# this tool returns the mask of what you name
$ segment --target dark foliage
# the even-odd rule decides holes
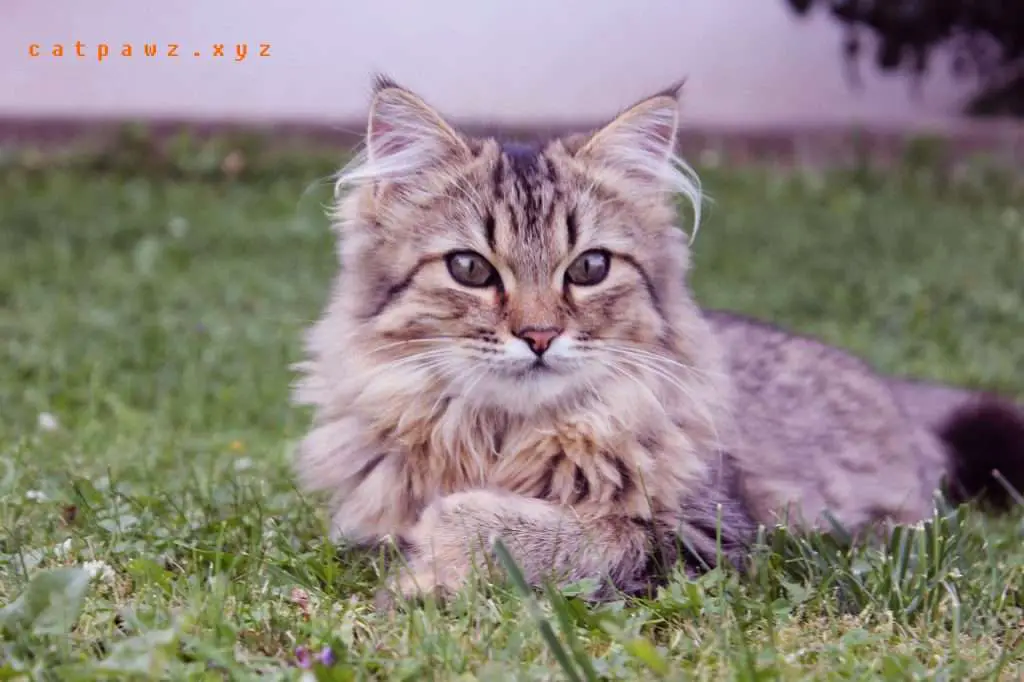
[[[955,76],[974,79],[980,84],[980,94],[968,108],[971,114],[1024,114],[1024,0],[785,0],[794,11],[802,16],[819,7],[826,7],[834,18],[847,27],[842,47],[852,81],[857,85],[857,67],[862,58],[869,58],[881,71],[909,73],[916,85],[932,65],[938,48],[950,56],[950,66]]]

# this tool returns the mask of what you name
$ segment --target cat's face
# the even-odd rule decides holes
[[[606,390],[610,382],[635,382],[639,367],[662,372],[673,307],[685,296],[686,237],[675,225],[670,189],[671,150],[675,128],[675,99],[665,95],[640,104],[591,138],[558,140],[539,146],[464,139],[409,92],[389,85],[378,91],[371,119],[367,167],[378,166],[372,176],[353,201],[358,216],[346,226],[342,258],[343,287],[368,352],[377,361],[408,368],[411,382],[429,373],[444,390],[482,405],[500,405],[518,413],[544,408]]]

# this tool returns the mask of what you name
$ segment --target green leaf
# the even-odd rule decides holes
[[[110,655],[97,665],[97,669],[111,672],[134,673],[156,676],[163,672],[172,655],[172,649],[177,641],[178,632],[175,628],[151,631],[116,642],[112,647]]]
[[[167,570],[161,565],[153,559],[146,557],[137,557],[131,561],[127,567],[128,573],[136,583],[145,584],[154,584],[162,588],[167,588],[170,583],[171,572]]]
[[[665,677],[669,672],[671,667],[652,642],[645,638],[628,635],[622,628],[611,622],[606,622],[601,625],[605,631],[620,643],[630,656],[643,664],[659,677]]]
[[[317,682],[350,682],[357,679],[357,672],[349,665],[345,665],[329,667],[318,664],[312,668],[313,675]]]
[[[27,672],[17,669],[10,665],[6,665],[0,668],[0,681],[15,680],[29,680],[30,676]]]
[[[668,674],[669,668],[668,664],[650,641],[644,638],[635,638],[621,642],[625,649],[636,659],[642,662],[651,670],[659,676],[663,676]]]
[[[779,581],[786,593],[788,599],[794,605],[799,605],[808,600],[811,592],[805,584],[794,582],[781,577]]]
[[[558,593],[550,583],[544,587],[549,599],[560,624],[564,637],[575,660],[580,667],[585,680],[589,682],[595,682],[599,679],[597,673],[589,656],[581,644],[576,634],[577,623],[574,619],[565,597]]]
[[[516,586],[539,628],[541,634],[553,655],[571,682],[584,682],[572,660],[555,634],[551,625],[541,614],[534,600],[532,591],[521,570],[504,543],[499,538],[495,543],[493,548],[499,560],[509,575],[512,583]]]
[[[10,636],[28,631],[35,635],[65,634],[71,631],[80,614],[85,595],[89,586],[90,576],[83,568],[62,567],[41,572],[32,579],[24,592],[13,602],[0,609],[0,631]]]

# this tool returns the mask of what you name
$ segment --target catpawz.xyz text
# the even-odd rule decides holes
[[[180,43],[157,43],[153,42],[133,43],[100,43],[88,44],[82,41],[76,41],[72,43],[30,43],[28,47],[29,56],[34,58],[53,57],[93,58],[101,62],[109,59],[139,57],[154,58],[209,57],[227,59],[240,63],[252,57],[262,58],[271,56],[271,43],[217,43],[207,46],[203,49],[188,49]]]

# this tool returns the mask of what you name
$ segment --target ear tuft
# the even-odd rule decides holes
[[[371,162],[389,160],[396,165],[411,164],[409,170],[415,172],[423,169],[423,165],[443,160],[451,156],[468,150],[458,133],[432,108],[423,100],[412,92],[389,81],[379,82],[370,109],[367,133],[367,154]]]
[[[655,94],[653,97],[668,97],[670,98],[678,103],[683,89],[688,78],[683,77],[660,92]]]
[[[648,98],[632,106],[595,134],[583,148],[580,154],[622,169],[658,176],[657,166],[668,162],[674,151],[678,121],[678,101],[674,89]]]
[[[463,139],[444,119],[441,115],[417,95],[383,74],[374,78],[373,93],[367,124],[365,153],[340,174],[336,187],[363,183],[390,182],[411,187],[424,171],[438,169],[468,157],[469,149]]]
[[[376,73],[373,78],[373,94],[376,95],[381,91],[386,89],[393,88],[404,89],[394,80],[388,75],[381,73]]]
[[[679,97],[685,81],[681,80],[670,87],[633,105],[593,135],[576,154],[577,158],[612,169],[635,181],[638,188],[659,192],[683,194],[692,204],[694,212],[694,234],[699,226],[702,197],[699,180],[693,170],[675,155],[679,121]]]

